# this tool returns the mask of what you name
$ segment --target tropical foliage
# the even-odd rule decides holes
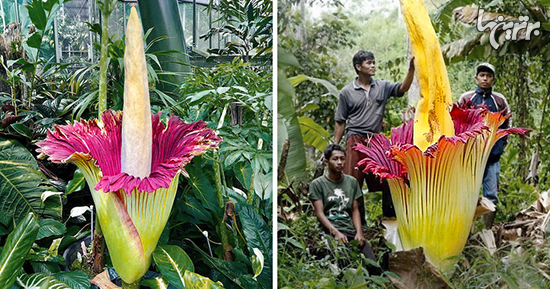
[[[242,0],[236,1],[222,0],[217,4],[211,1],[209,5],[209,10],[216,9],[223,11],[220,18],[216,20],[218,27],[211,28],[209,32],[201,36],[201,38],[209,39],[216,35],[227,36],[231,36],[234,40],[227,43],[225,47],[216,49],[210,49],[209,52],[221,55],[227,54],[240,55],[247,61],[253,58],[270,55],[273,47],[273,1],[267,0]]]
[[[272,74],[268,59],[261,68],[246,62],[260,52],[269,57],[270,43],[261,38],[259,48],[245,52],[239,50],[234,61],[207,68],[184,66],[194,76],[176,81],[167,81],[162,75],[187,75],[183,71],[165,66],[159,59],[171,48],[151,49],[155,43],[163,43],[164,36],[153,37],[150,30],[145,32],[147,68],[151,90],[151,109],[165,121],[172,113],[188,122],[203,120],[225,140],[217,151],[195,157],[184,169],[188,177],[180,177],[173,207],[159,241],[159,247],[153,253],[153,263],[141,285],[156,288],[170,284],[178,288],[200,286],[235,288],[271,288],[272,264],[272,135]],[[0,136],[0,248],[0,288],[31,288],[44,286],[50,288],[89,288],[91,279],[95,274],[91,265],[96,257],[89,246],[81,245],[81,240],[91,234],[91,223],[95,223],[91,197],[83,176],[73,165],[52,163],[38,158],[35,143],[45,137],[46,131],[55,125],[98,117],[100,75],[105,75],[106,108],[114,110],[122,110],[123,96],[125,42],[110,30],[102,39],[102,43],[93,43],[97,54],[105,49],[105,74],[100,73],[100,64],[83,62],[64,64],[48,61],[40,51],[51,34],[51,22],[63,1],[49,0],[45,1],[28,1],[29,21],[37,27],[35,34],[24,35],[12,58],[4,61],[7,77],[2,79],[10,88],[0,96],[2,106]],[[247,6],[247,12],[268,19],[258,37],[272,37],[269,0],[260,6]],[[89,23],[90,32],[99,36],[104,32],[99,23]],[[62,254],[69,248],[80,248],[74,259]],[[156,85],[169,82],[175,89],[168,93]],[[111,266],[108,252],[105,267]],[[173,60],[178,63],[186,63],[184,58]],[[117,1],[97,1],[104,5]],[[63,272],[66,267],[74,270],[68,273]],[[231,13],[243,7],[237,5]]]

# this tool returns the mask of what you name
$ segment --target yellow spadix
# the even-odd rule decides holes
[[[442,135],[449,136],[454,136],[454,126],[449,112],[452,104],[452,96],[446,68],[437,37],[424,4],[422,0],[401,0],[401,7],[408,30],[413,53],[415,57],[415,71],[419,84],[421,97],[416,107],[413,135],[414,144],[424,151],[431,145],[437,141]]]

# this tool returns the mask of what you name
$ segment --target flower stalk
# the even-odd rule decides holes
[[[101,114],[107,109],[107,71],[109,63],[108,60],[108,41],[109,35],[108,31],[109,21],[110,16],[116,5],[117,1],[113,0],[103,0],[105,1],[96,0],[102,14],[102,26],[101,41],[100,60],[99,89],[98,98],[99,102],[98,107],[98,113],[101,118]]]
[[[224,209],[225,207],[223,196],[223,191],[222,182],[223,176],[220,168],[221,164],[219,154],[216,150],[214,153],[214,161],[213,161],[215,176],[215,182],[218,199],[220,208]],[[231,247],[229,243],[228,232],[225,222],[221,220],[218,225],[218,229],[220,236],[223,250],[224,260],[231,261],[230,254],[226,254],[227,250],[231,251]]]

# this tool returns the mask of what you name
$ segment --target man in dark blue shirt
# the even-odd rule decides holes
[[[495,67],[489,63],[482,63],[477,66],[475,78],[478,86],[475,90],[464,93],[459,99],[459,103],[464,104],[469,104],[470,108],[482,105],[492,112],[500,112],[506,115],[510,115],[510,109],[506,98],[501,94],[492,90],[492,87],[495,81]],[[484,173],[482,185],[483,191],[483,196],[488,198],[496,205],[498,201],[497,194],[500,169],[499,159],[503,152],[507,140],[505,138],[498,140],[491,151]],[[511,127],[511,118],[508,118],[499,128],[507,128]],[[491,227],[495,216],[495,212],[488,217],[486,225]]]

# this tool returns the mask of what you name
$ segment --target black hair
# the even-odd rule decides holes
[[[353,66],[357,74],[359,73],[356,67],[357,64],[361,65],[365,60],[375,60],[374,55],[373,53],[369,51],[359,50],[353,57]]]
[[[344,155],[346,154],[346,150],[343,146],[336,144],[329,144],[324,150],[324,156],[325,160],[329,160],[332,155],[332,152],[335,150],[341,151],[345,154]]]

